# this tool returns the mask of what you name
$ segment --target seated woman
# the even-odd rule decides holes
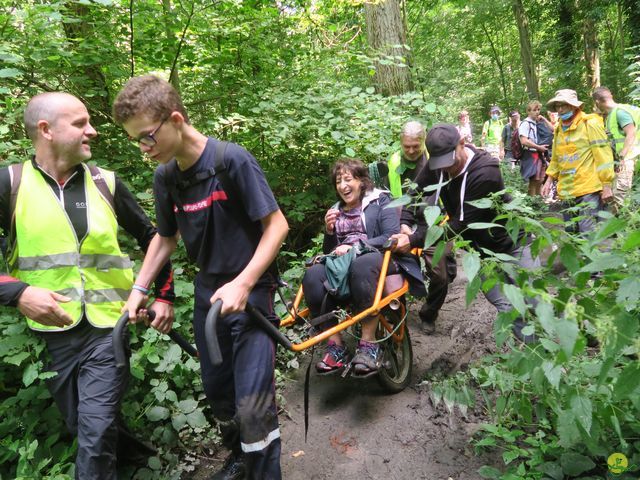
[[[379,251],[390,236],[400,230],[398,208],[385,208],[391,201],[388,192],[374,188],[366,166],[359,159],[341,159],[334,165],[331,175],[339,200],[325,215],[326,232],[323,245],[323,252],[344,255],[361,241],[376,250],[357,256],[349,266],[350,301],[356,313],[372,306],[384,255]],[[381,362],[380,347],[375,338],[378,318],[371,317],[362,320],[362,336],[352,363],[355,375],[366,376],[377,372]],[[327,276],[324,264],[316,264],[307,270],[303,279],[303,290],[313,318],[336,308],[339,301],[327,294],[325,287]],[[349,356],[340,335],[334,335],[329,339],[324,357],[315,367],[320,374],[332,373],[342,369],[348,364]],[[413,256],[400,256],[389,264],[388,274],[401,272],[409,275],[418,295],[425,295],[419,264]]]

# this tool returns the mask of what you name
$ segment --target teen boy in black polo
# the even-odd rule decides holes
[[[267,315],[273,315],[273,295],[276,279],[268,270],[288,232],[288,225],[254,157],[238,145],[228,144],[224,156],[228,177],[235,187],[234,197],[230,202],[231,192],[224,188],[218,174],[212,174],[218,141],[201,134],[191,125],[178,93],[165,81],[153,76],[132,78],[116,98],[113,109],[115,119],[140,146],[141,151],[159,163],[154,180],[158,233],[152,242],[126,306],[131,315],[146,304],[145,290],[176,247],[179,236],[183,239],[190,258],[200,269],[195,282],[194,333],[199,352],[204,389],[215,415],[223,427],[223,441],[232,453],[224,467],[214,478],[280,479],[280,438],[275,401],[274,372],[275,345],[268,335],[253,324],[244,311],[247,300]],[[217,332],[223,358],[223,364],[216,368],[210,363],[204,333],[204,320],[211,304],[218,299],[223,300],[222,319]]]

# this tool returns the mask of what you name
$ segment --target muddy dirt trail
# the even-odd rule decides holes
[[[287,383],[282,394],[285,400],[280,417],[282,440],[282,467],[284,480],[411,480],[415,479],[444,480],[473,480],[481,478],[477,471],[482,465],[492,463],[492,458],[475,456],[467,441],[483,420],[478,413],[470,411],[465,419],[456,411],[450,415],[442,404],[434,408],[429,395],[429,380],[451,374],[496,349],[491,327],[496,314],[494,307],[481,296],[465,310],[465,293],[466,279],[460,267],[437,322],[435,334],[426,336],[419,331],[418,304],[410,305],[409,324],[413,348],[413,372],[410,387],[392,396],[384,392],[375,378],[361,380],[336,376],[318,377],[312,370],[310,392],[310,425],[306,444],[304,436],[304,374],[310,359],[308,354],[300,356],[300,368]],[[190,478],[199,480],[207,478],[220,467],[226,453],[218,450],[213,458],[203,462]],[[313,361],[318,361],[320,354],[315,353]]]
[[[459,276],[453,284],[437,323],[436,334],[427,336],[422,334],[418,327],[417,304],[411,307],[409,320],[414,356],[413,374],[411,386],[396,395],[385,394],[375,379],[343,379],[338,376],[320,377],[312,373],[310,392],[310,424],[307,442],[304,441],[304,413],[303,408],[304,374],[310,356],[302,357],[301,366],[297,376],[287,384],[284,394],[286,401],[285,412],[281,417],[283,478],[289,480],[374,479],[397,480],[424,479],[478,479],[477,469],[492,459],[475,457],[467,442],[481,420],[471,412],[466,419],[458,414],[450,415],[442,405],[434,409],[429,396],[429,385],[423,381],[456,371],[496,348],[491,329],[496,310],[483,297],[478,299],[466,310],[464,305],[466,278],[459,268]],[[315,354],[314,363],[320,355]]]

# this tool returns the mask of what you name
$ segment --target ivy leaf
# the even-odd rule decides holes
[[[345,150],[345,154],[349,157],[355,157],[356,155],[355,151],[352,148],[348,147]]]
[[[3,68],[5,69],[0,69],[0,78],[15,78],[23,76],[23,72],[17,69],[13,68]]]
[[[557,420],[557,430],[559,437],[559,445],[565,448],[569,448],[577,443],[580,439],[580,434],[576,425],[576,421],[575,417],[571,411],[561,411]]]
[[[575,477],[594,468],[596,464],[587,456],[572,452],[568,452],[561,455],[560,461],[564,474],[570,476]]]
[[[203,428],[207,426],[207,421],[201,409],[199,409],[187,415],[187,421],[189,425],[193,428]]]
[[[640,392],[640,383],[638,383],[638,378],[640,378],[640,364],[637,362],[632,362],[625,366],[624,368],[617,378],[614,388],[614,397],[616,401],[621,401],[626,398],[631,398]]]
[[[436,266],[439,262],[445,251],[446,246],[446,242],[442,241],[437,244],[432,257],[432,264]]]
[[[424,211],[424,217],[427,224],[430,228],[433,225],[441,214],[441,209],[437,206],[427,206]]]
[[[593,414],[591,401],[586,396],[582,395],[574,395],[571,400],[571,405],[574,415],[579,423],[580,423],[587,433],[590,433],[592,422]]]
[[[640,299],[640,279],[631,276],[622,280],[619,285],[616,295],[616,299],[617,303],[624,305],[626,310],[630,311],[636,308]]]
[[[625,251],[630,251],[636,249],[640,244],[640,230],[630,233],[626,239],[624,244],[622,248]]]
[[[469,282],[472,282],[475,278],[477,274],[480,269],[480,258],[478,254],[474,252],[467,252],[464,256],[462,260],[463,267],[464,271],[467,276]]]
[[[167,419],[170,415],[169,409],[164,407],[158,406],[153,406],[147,413],[147,418],[152,421],[158,421]]]
[[[179,413],[173,416],[172,417],[172,424],[173,428],[177,431],[180,431],[184,426],[187,422],[187,418],[185,414],[181,413]]]
[[[561,370],[562,372],[561,366],[555,365],[550,361],[544,361],[542,365],[543,373],[544,371],[545,376],[551,385],[557,390],[558,390],[560,380],[561,376]]]
[[[593,238],[592,243],[594,245],[599,243],[603,240],[615,233],[623,231],[626,226],[627,222],[622,219],[617,217],[613,217],[606,222],[602,227],[600,227]]]
[[[625,264],[625,258],[618,255],[612,254],[605,254],[595,259],[590,263],[581,268],[580,272],[588,272],[592,273],[599,272],[611,269],[617,269]]]
[[[444,229],[438,225],[433,225],[427,230],[427,234],[425,240],[424,249],[428,248],[435,244],[442,236],[444,233]]]
[[[466,306],[468,307],[474,299],[475,299],[482,284],[480,277],[476,276],[472,281],[467,284],[466,291]]]
[[[38,376],[38,367],[39,367],[38,363],[32,363],[27,366],[23,372],[22,378],[23,384],[27,387],[31,385],[35,380]]]
[[[524,297],[520,288],[514,285],[509,284],[505,284],[503,287],[503,291],[505,295],[510,302],[513,306],[523,317],[526,313],[527,307]]]
[[[183,400],[178,403],[178,407],[182,413],[187,414],[192,412],[197,408],[198,404],[198,402],[193,399],[185,399],[187,400]]]
[[[562,263],[567,269],[568,271],[573,273],[577,271],[580,267],[580,263],[577,257],[576,251],[573,246],[569,244],[566,244],[560,248],[560,259]]]
[[[478,469],[478,474],[483,477],[481,478],[490,479],[497,479],[501,478],[502,474],[503,473],[499,470],[493,467],[486,465],[485,465]]]
[[[552,337],[555,336],[555,316],[552,305],[544,301],[540,301],[535,308],[536,316],[539,322],[547,334]]]
[[[577,324],[574,322],[567,319],[556,322],[556,333],[559,338],[560,344],[567,357],[571,357],[573,353],[578,335],[579,330]]]
[[[468,228],[474,230],[483,230],[493,228],[504,228],[504,226],[499,224],[494,223],[482,222],[474,222],[467,225]]]
[[[492,200],[489,198],[480,198],[482,199],[466,201],[464,202],[479,209],[487,209],[491,207],[492,205]]]

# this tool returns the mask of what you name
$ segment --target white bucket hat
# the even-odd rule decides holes
[[[548,110],[553,112],[556,111],[556,103],[565,103],[577,108],[580,108],[584,103],[578,100],[576,91],[569,89],[563,89],[556,91],[555,96],[547,102]]]

